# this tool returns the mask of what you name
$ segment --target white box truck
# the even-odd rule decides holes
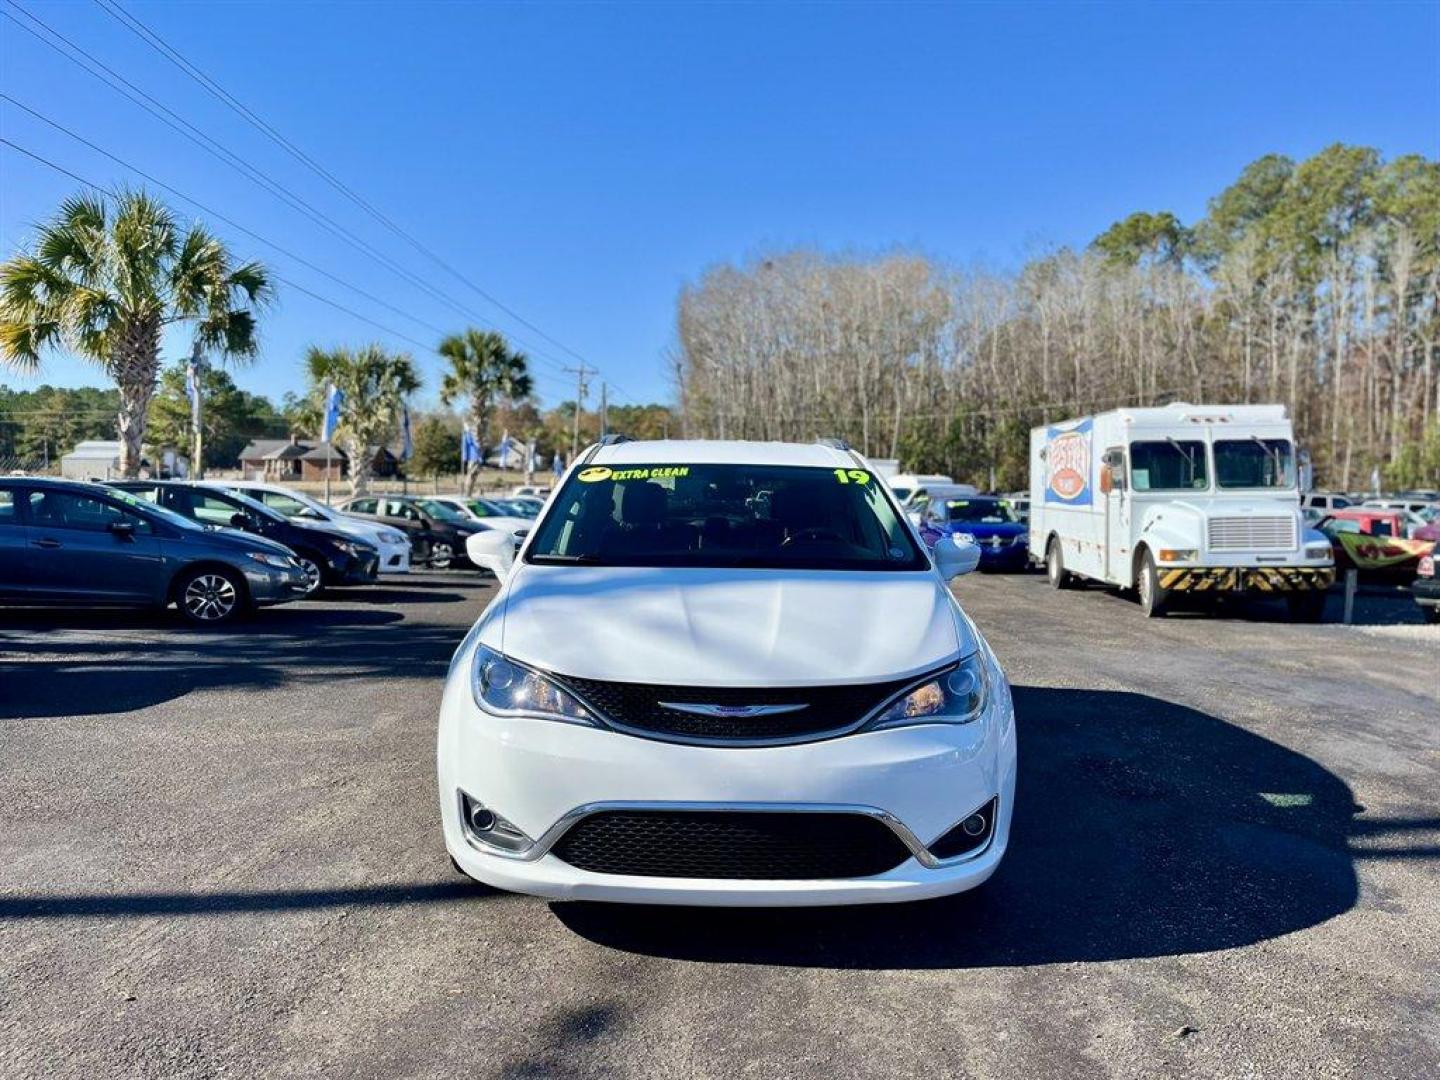
[[[1300,512],[1293,430],[1282,405],[1197,406],[1176,404],[1161,408],[1128,408],[1032,429],[1030,443],[1030,549],[1033,559],[1042,560],[1052,586],[1062,589],[1076,579],[1088,579],[1134,590],[1147,617],[1160,615],[1174,594],[1252,593],[1284,596],[1295,620],[1318,621],[1335,574],[1332,549],[1326,536],[1305,526]]]

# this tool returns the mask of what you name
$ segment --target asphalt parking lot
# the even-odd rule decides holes
[[[1258,610],[1144,621],[1135,605],[1100,590],[1053,594],[1039,576],[962,578],[956,589],[1006,665],[1016,690],[1022,772],[1010,855],[996,878],[978,893],[917,905],[846,910],[737,912],[560,904],[490,892],[453,876],[440,841],[433,776],[433,727],[448,656],[490,593],[473,574],[428,574],[261,613],[234,633],[188,631],[172,619],[138,614],[26,613],[0,619],[0,1077],[403,1076],[407,1077],[1316,1076],[1440,1076],[1440,630],[1294,626]]]

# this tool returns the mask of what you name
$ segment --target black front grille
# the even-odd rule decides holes
[[[767,880],[839,879],[868,877],[894,869],[911,855],[890,827],[872,817],[844,812],[688,811],[618,810],[597,812],[575,823],[551,849],[554,855],[577,869],[599,873],[638,876]]]
[[[801,740],[849,729],[891,697],[915,682],[914,678],[880,683],[771,688],[664,685],[614,682],[555,675],[555,679],[572,690],[617,726],[672,740],[767,741]],[[764,716],[703,716],[664,707],[660,702],[723,706],[804,705],[796,711]]]

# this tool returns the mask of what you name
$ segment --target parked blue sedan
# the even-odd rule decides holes
[[[974,542],[980,549],[982,570],[1024,570],[1028,564],[1028,529],[1004,499],[984,496],[966,497],[932,501],[922,514],[919,526],[922,539],[931,549],[942,536],[960,536]]]

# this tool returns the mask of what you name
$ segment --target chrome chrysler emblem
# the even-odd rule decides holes
[[[809,706],[805,703],[769,705],[732,705],[666,702],[657,702],[664,708],[675,711],[702,716],[726,718],[746,718],[777,715],[802,710]]]

